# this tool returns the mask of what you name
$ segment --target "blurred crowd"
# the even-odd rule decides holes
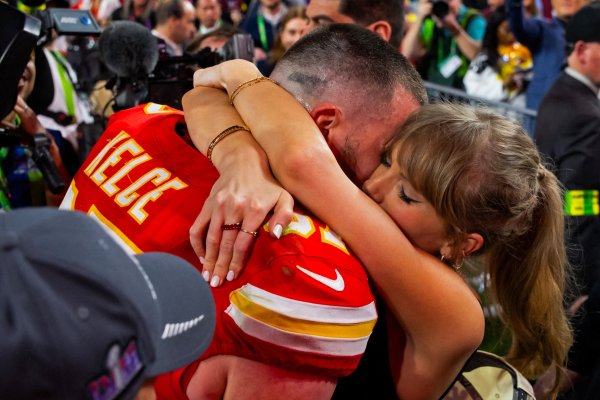
[[[421,0],[405,1],[404,21],[394,21],[395,15],[388,16],[392,32],[379,31],[381,36],[389,35],[389,42],[406,56],[426,81],[462,90],[468,95],[511,104],[536,111],[543,97],[566,64],[564,28],[569,18],[584,4],[586,0]],[[343,12],[336,12],[336,2],[297,0],[108,0],[9,0],[19,9],[31,14],[46,8],[65,8],[89,10],[102,29],[117,21],[134,21],[147,28],[158,41],[162,57],[171,57],[197,53],[208,46],[213,52],[223,47],[235,34],[249,34],[254,46],[251,57],[263,74],[268,75],[283,53],[305,33],[318,24],[358,20],[351,8]],[[58,133],[66,142],[62,145],[65,167],[72,173],[101,131],[101,124],[113,111],[113,96],[110,83],[111,73],[100,60],[96,37],[57,36],[32,53],[37,78],[21,97],[28,97],[27,104],[44,127]],[[362,24],[369,27],[371,16],[366,16]],[[151,99],[161,103],[161,98]]]
[[[18,9],[29,14],[48,8],[66,8],[90,11],[101,29],[105,30],[121,21],[135,22],[156,39],[159,61],[177,57],[198,67],[197,54],[219,54],[215,60],[229,57],[222,52],[239,35],[246,35],[252,48],[248,55],[263,75],[268,76],[288,49],[315,26],[335,22],[357,22],[381,36],[409,60],[425,81],[463,91],[467,95],[538,112],[534,138],[539,149],[551,164],[565,191],[565,214],[571,227],[567,238],[575,250],[569,257],[572,264],[581,268],[577,275],[582,291],[572,313],[592,294],[589,306],[598,308],[600,265],[599,235],[600,147],[600,110],[598,89],[600,84],[600,24],[600,10],[573,21],[573,16],[590,1],[580,0],[406,0],[402,17],[389,16],[388,25],[362,21],[348,9],[336,8],[344,1],[312,0],[9,0]],[[20,139],[0,145],[0,209],[5,211],[30,206],[59,206],[73,177],[104,130],[109,116],[120,109],[115,88],[123,79],[115,81],[115,71],[102,59],[97,36],[54,36],[33,51],[19,84],[17,101],[12,112],[3,118],[2,127],[18,133]],[[572,369],[575,377],[593,373],[597,384],[600,368],[597,359],[586,359],[591,347],[574,348]],[[43,143],[63,185],[50,187],[39,164],[35,144]],[[594,341],[598,322],[581,319],[584,335],[579,344]],[[153,98],[147,94],[139,99],[163,103],[161,98]],[[189,75],[185,84],[181,94],[192,87]],[[599,353],[598,344],[590,344]]]

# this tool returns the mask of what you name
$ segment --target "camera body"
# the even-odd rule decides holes
[[[11,112],[15,105],[18,91],[18,83],[21,77],[42,30],[42,25],[40,20],[24,14],[7,4],[0,2],[0,25],[2,28],[0,31],[0,76],[2,76],[3,86],[3,95],[0,104],[0,118],[3,118]]]
[[[97,36],[101,34],[101,29],[93,17],[89,10],[77,10],[61,8],[51,8],[41,11],[34,15],[42,22],[42,35],[37,43],[39,45],[51,39],[51,31],[53,30],[59,35],[88,36]]]
[[[242,59],[252,61],[254,53],[254,43],[250,34],[235,34],[221,49],[217,50],[219,62],[236,59]]]
[[[437,17],[437,18],[442,19],[448,15],[450,11],[449,6],[447,0],[429,0],[432,4],[432,14]]]
[[[89,11],[83,11],[63,9],[50,9],[37,12],[35,17],[28,15],[5,3],[0,1],[0,59],[0,74],[2,78],[4,95],[0,99],[0,119],[6,117],[14,108],[18,93],[18,84],[34,49],[49,40],[55,31],[58,35],[64,34],[75,35],[100,35],[100,29]],[[0,146],[6,146],[16,144],[26,145],[31,151],[35,162],[40,170],[51,192],[58,193],[64,190],[65,185],[60,176],[49,152],[50,142],[46,135],[38,134],[31,136],[24,136],[12,128],[0,127]]]
[[[182,109],[181,99],[185,93],[193,88],[193,74],[199,68],[205,68],[216,65],[224,61],[235,59],[241,59],[252,61],[254,48],[252,37],[245,33],[239,33],[230,38],[222,48],[213,51],[209,48],[205,48],[193,54],[185,54],[181,56],[169,56],[159,46],[159,54],[156,66],[148,75],[130,78],[117,77],[112,89],[115,94],[115,103],[112,108],[116,111],[130,108],[149,101],[170,106],[177,109]]]
[[[0,75],[3,79],[3,88],[4,92],[0,106],[0,116],[4,117],[12,110],[16,101],[18,82],[35,47],[41,45],[50,39],[54,31],[59,35],[98,35],[102,32],[90,12],[86,10],[55,9],[51,8],[36,13],[35,17],[28,15],[5,3],[0,1],[0,46]]]

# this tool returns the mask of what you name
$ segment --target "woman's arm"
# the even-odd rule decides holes
[[[243,267],[245,257],[254,240],[251,235],[235,230],[222,231],[221,225],[242,222],[242,228],[249,232],[258,231],[263,224],[268,213],[274,211],[268,222],[272,233],[276,237],[281,234],[282,227],[292,221],[293,199],[275,180],[271,174],[265,153],[247,131],[239,130],[224,138],[213,148],[211,160],[219,171],[220,177],[213,187],[210,195],[206,200],[200,214],[190,229],[190,241],[196,253],[203,261],[203,276],[213,286],[218,286],[226,279],[231,280],[235,278]],[[206,155],[209,144],[219,133],[231,126],[245,124],[230,104],[226,92],[219,89],[200,87],[186,93],[182,102],[185,108],[191,103],[196,106],[193,112],[186,112],[185,117],[195,146]],[[204,247],[204,237],[208,238]]]
[[[249,86],[239,92],[233,103],[256,139],[268,156],[271,167],[278,180],[301,202],[340,234],[363,263],[396,320],[407,336],[403,354],[393,354],[397,359],[391,364],[401,364],[400,370],[395,373],[398,393],[407,398],[430,398],[439,396],[450,383],[482,338],[483,322],[479,305],[468,287],[457,274],[432,256],[417,249],[411,244],[384,211],[349,180],[341,170],[317,127],[302,106],[289,94],[273,83],[265,82]],[[223,86],[230,93],[243,82],[254,77],[240,65],[225,63],[219,66]],[[184,107],[186,112],[195,113],[196,106],[189,101]],[[211,76],[205,82],[211,86],[220,81]],[[197,84],[202,84],[202,72],[198,73]],[[195,135],[195,126],[189,126],[191,134]]]

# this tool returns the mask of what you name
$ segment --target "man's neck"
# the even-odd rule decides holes
[[[595,95],[598,96],[600,89],[594,82],[581,72],[575,68],[570,66],[565,69],[565,73],[584,84],[591,90],[592,90]]]
[[[199,27],[199,33],[201,34],[208,33],[214,31],[220,27],[222,23],[223,22],[219,19],[211,26],[206,26],[201,23]]]
[[[182,55],[182,50],[181,45],[175,42],[169,37],[167,28],[163,26],[157,26],[152,32],[155,36],[165,41],[168,47],[170,47],[176,56]]]
[[[169,31],[167,27],[163,25],[161,26],[156,26],[154,30],[156,34],[157,33],[158,33],[157,37],[158,36],[163,39],[172,40],[168,37],[170,36],[168,31]]]

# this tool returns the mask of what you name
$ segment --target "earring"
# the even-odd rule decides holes
[[[460,263],[458,262],[449,262],[452,260],[447,259],[443,254],[441,255],[440,260],[444,263],[450,266],[457,272],[459,272],[462,267],[462,266],[464,259],[464,253],[463,251],[463,256]],[[448,262],[445,261],[447,260]]]
[[[457,262],[452,264],[452,266],[456,272],[459,272],[461,270],[463,263],[464,259],[462,259],[460,263]]]
[[[457,262],[453,264],[453,268],[458,272],[462,268],[464,261],[466,257],[464,250],[462,251],[462,255],[460,259],[460,262]]]

